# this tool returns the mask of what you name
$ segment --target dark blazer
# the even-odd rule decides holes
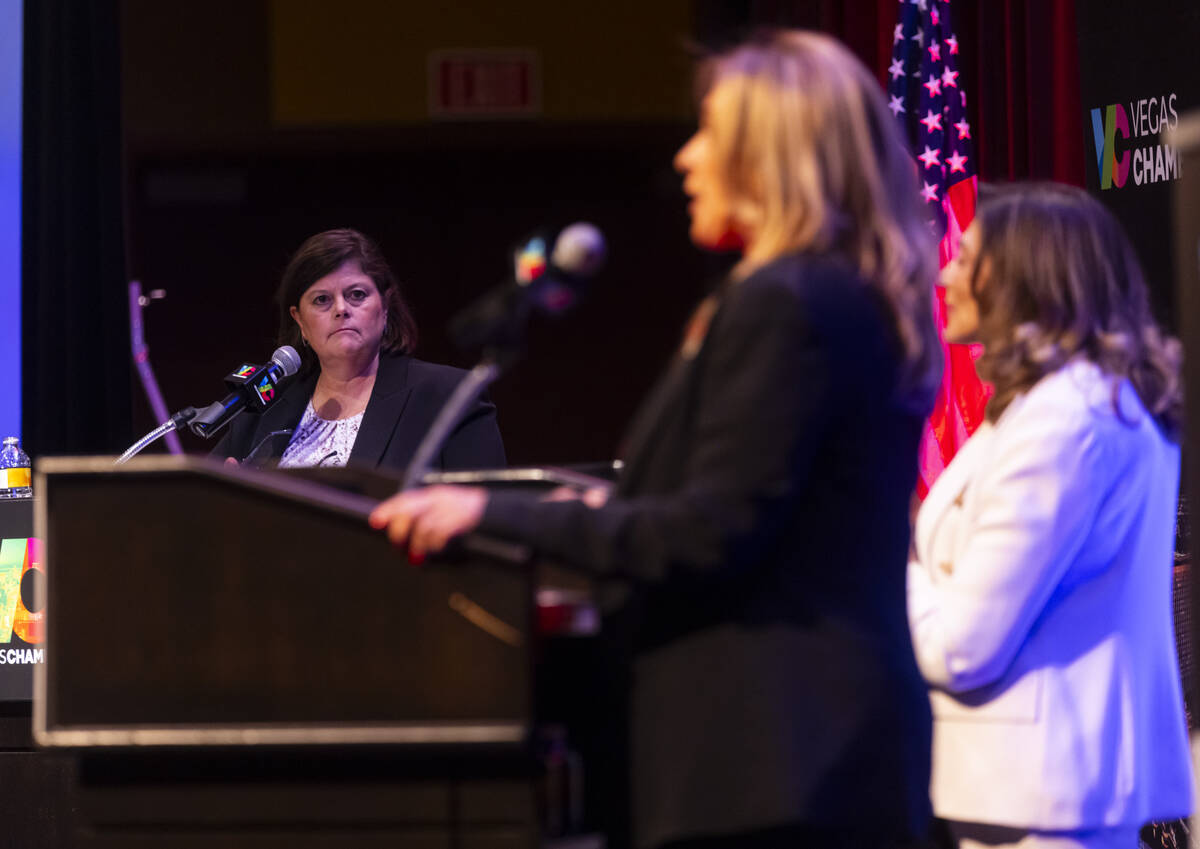
[[[404,470],[436,416],[465,373],[461,369],[429,363],[404,355],[385,354],[381,354],[376,379],[348,464]],[[273,431],[296,428],[309,402],[319,374],[315,372],[287,387],[279,400],[260,416],[243,414],[236,419],[212,453],[217,456],[242,459]],[[491,401],[480,400],[446,441],[436,464],[442,469],[496,468],[505,466],[505,454],[496,419],[495,408]],[[270,450],[255,458],[277,459],[287,445],[287,438],[275,440]]]
[[[700,836],[743,835],[779,826],[845,829],[878,833],[877,845],[924,833],[929,813],[930,712],[912,652],[904,607],[909,508],[923,417],[897,404],[898,347],[885,301],[842,261],[797,254],[776,261],[726,289],[703,344],[693,360],[676,360],[638,414],[629,433],[625,470],[613,498],[599,510],[578,502],[538,503],[519,493],[492,494],[480,531],[527,542],[601,579],[612,589],[606,625],[615,642],[628,646],[633,820],[637,847]]]

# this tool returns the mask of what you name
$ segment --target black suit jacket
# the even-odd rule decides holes
[[[638,414],[629,433],[625,470],[614,497],[600,510],[576,502],[540,503],[516,493],[493,493],[480,530],[527,542],[606,581],[614,590],[606,624],[610,636],[629,651],[629,698],[634,836],[639,848],[706,835],[739,835],[786,824],[877,831],[882,839],[923,834],[929,814],[930,717],[927,696],[913,658],[905,610],[908,516],[923,416],[897,404],[898,353],[887,304],[844,263],[833,258],[797,255],[780,259],[726,290],[701,349],[693,359],[676,361]]]
[[[391,355],[381,354],[375,383],[347,464],[404,471],[433,420],[465,373],[461,369],[424,362],[406,355]],[[319,374],[315,372],[287,387],[279,400],[260,416],[239,415],[212,453],[219,457],[231,456],[241,460],[272,432],[296,428],[309,402]],[[493,403],[481,399],[447,440],[437,461],[441,469],[497,468],[505,466],[505,455]],[[277,459],[288,442],[285,438],[276,440],[269,450],[255,459]]]

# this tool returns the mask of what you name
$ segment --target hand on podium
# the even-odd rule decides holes
[[[586,505],[593,508],[598,508],[606,504],[612,490],[612,486],[595,486],[584,489],[568,486],[559,486],[552,490],[540,499],[545,502],[581,501]]]
[[[441,552],[450,540],[473,530],[479,525],[488,501],[488,491],[481,487],[436,485],[430,487],[401,493],[383,502],[374,509],[369,517],[369,524],[376,529],[384,529],[392,543],[398,547],[407,546],[411,563],[418,566],[427,554]]]

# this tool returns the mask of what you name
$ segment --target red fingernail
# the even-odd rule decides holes
[[[425,554],[416,552],[410,549],[408,553],[408,559],[410,564],[414,566],[419,566],[425,561]]]

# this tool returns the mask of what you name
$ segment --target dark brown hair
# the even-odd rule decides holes
[[[977,213],[981,242],[970,282],[980,313],[979,337],[986,350],[978,362],[979,374],[996,389],[986,414],[994,421],[1014,398],[1075,357],[1083,356],[1114,377],[1128,378],[1142,402],[1172,439],[1178,439],[1182,420],[1181,347],[1178,341],[1160,330],[1151,313],[1146,286],[1138,260],[1121,226],[1103,205],[1081,189],[1050,183],[1031,183],[1002,188],[983,200]]]
[[[381,351],[391,353],[410,353],[417,344],[417,328],[410,311],[402,296],[397,279],[376,244],[363,234],[353,229],[344,228],[324,231],[307,239],[291,258],[283,274],[275,297],[280,308],[277,345],[290,345],[300,352],[302,359],[301,374],[306,374],[319,366],[311,349],[302,342],[300,330],[290,312],[291,307],[298,305],[302,296],[314,283],[350,261],[357,262],[364,274],[372,280],[381,296],[387,316],[381,342]]]

